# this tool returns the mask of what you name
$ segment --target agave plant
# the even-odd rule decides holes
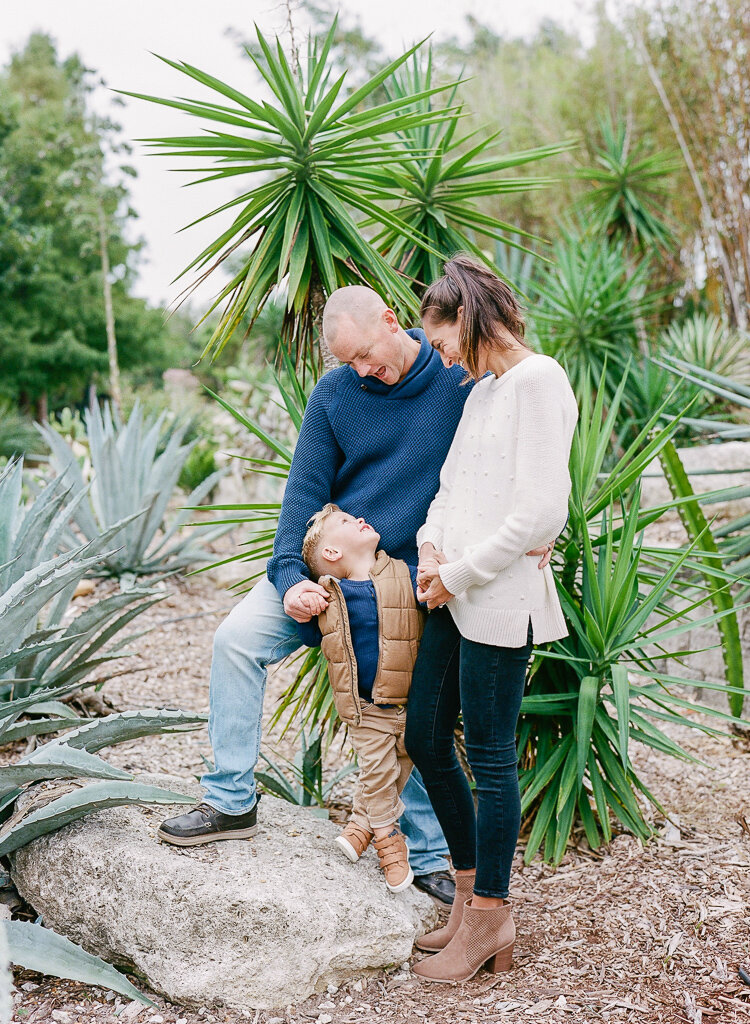
[[[439,102],[445,113],[439,121],[430,121],[398,129],[397,136],[403,147],[392,165],[379,170],[383,190],[397,188],[402,197],[397,207],[398,218],[412,230],[406,235],[399,225],[386,227],[374,242],[400,271],[423,286],[442,274],[442,262],[457,251],[469,251],[492,266],[480,241],[490,240],[529,252],[514,236],[532,237],[485,211],[478,205],[485,198],[549,187],[553,178],[524,178],[504,173],[571,149],[576,143],[568,142],[502,155],[496,153],[499,134],[462,133],[463,111],[457,104],[459,82]],[[427,116],[434,111],[432,52],[423,63],[417,53],[385,82],[386,93],[394,102],[421,94],[418,106]],[[426,239],[427,247],[415,239]]]
[[[146,735],[201,728],[207,716],[177,711],[153,709],[126,712],[87,722],[77,717],[61,700],[81,685],[71,682],[0,704],[0,744],[38,736],[40,722],[48,727],[46,731],[67,731],[14,763],[0,766],[0,857],[6,857],[34,840],[98,810],[122,805],[192,803],[192,798],[160,787],[136,783],[130,774],[111,765],[93,753],[103,747]],[[4,922],[11,963],[43,973],[104,986],[150,1004],[149,1000],[113,967],[41,925],[23,921]],[[54,781],[53,789],[40,788],[40,783]],[[23,804],[19,809],[16,802],[23,797]]]
[[[78,682],[101,665],[124,655],[124,640],[113,639],[126,625],[161,598],[153,590],[138,588],[111,595],[71,618],[66,614],[73,594],[81,579],[112,554],[114,540],[123,526],[123,519],[85,544],[74,543],[67,551],[69,522],[86,493],[73,494],[74,488],[63,475],[45,487],[27,508],[22,501],[22,461],[9,464],[0,476],[0,699],[25,695],[33,689]]]
[[[168,506],[186,462],[197,441],[187,444],[182,443],[187,424],[176,424],[165,430],[166,411],[157,417],[145,417],[137,401],[126,423],[121,423],[106,404],[103,411],[94,403],[85,413],[91,463],[91,482],[90,489],[72,446],[48,425],[38,427],[51,451],[51,464],[73,487],[77,499],[73,515],[76,526],[87,540],[91,541],[128,516],[128,522],[117,531],[117,548],[101,560],[100,572],[122,578],[168,571],[211,560],[202,544],[217,538],[224,529],[214,526],[196,526],[186,536],[179,533],[189,520],[193,506],[197,506],[214,487],[223,472],[210,473],[185,499],[186,507],[167,520]]]

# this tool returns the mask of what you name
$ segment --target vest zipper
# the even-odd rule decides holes
[[[372,694],[373,704],[377,704],[378,702],[376,691],[378,688],[383,651],[382,650],[383,637],[381,603],[378,594],[378,588],[373,581],[374,589],[376,600],[376,605],[378,621],[378,658]]]
[[[344,629],[345,649],[350,669],[350,678],[352,682],[352,689],[351,694],[353,701],[357,720],[355,724],[361,724],[361,707],[358,690],[358,678],[356,660],[352,655],[353,647],[350,631],[348,615],[345,599],[338,583],[331,577],[339,608],[340,619]]]

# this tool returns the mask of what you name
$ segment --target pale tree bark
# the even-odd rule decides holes
[[[686,164],[704,219],[717,253],[721,267],[725,285],[732,309],[734,324],[744,325],[744,315],[737,292],[736,282],[705,190],[678,118],[659,74],[650,56],[643,37],[638,37],[638,46],[650,78],[664,108]]]
[[[108,235],[106,217],[102,201],[97,200],[103,288],[109,369],[109,389],[112,403],[120,417],[122,413],[122,401],[120,383],[120,379],[110,278],[110,268],[108,252]]]

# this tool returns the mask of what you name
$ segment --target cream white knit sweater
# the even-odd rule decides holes
[[[530,619],[536,644],[568,635],[551,568],[537,569],[539,558],[524,553],[556,538],[565,525],[571,484],[568,467],[571,442],[578,415],[577,404],[564,369],[551,357],[532,354],[498,377],[486,376],[474,386],[440,475],[440,488],[417,535],[418,546],[431,541],[448,559],[439,571],[445,586],[454,596],[447,605],[461,634],[471,640],[498,646],[519,647],[525,644]]]

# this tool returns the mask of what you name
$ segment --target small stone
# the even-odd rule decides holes
[[[336,1008],[336,1004],[329,1000],[318,1004],[318,1009],[323,1010],[330,1010]]]
[[[407,971],[407,973],[410,969],[410,965],[408,961],[405,961],[401,966],[401,970],[403,971]]]
[[[115,998],[115,994],[113,991],[109,990],[105,993],[105,997],[104,997],[107,1002],[112,1002]]]
[[[30,992],[35,990],[41,987],[37,984],[32,982],[26,982],[20,986],[22,991],[26,992]]]
[[[322,1014],[318,1016],[316,1024],[329,1024],[333,1021],[333,1017],[329,1014]]]
[[[150,1024],[164,1024],[164,1019],[162,1015],[157,1014],[149,1017]]]
[[[51,1010],[51,1018],[59,1024],[72,1024],[72,1016],[68,1011],[55,1010]]]
[[[345,1004],[350,1004],[354,1001],[351,995],[347,995],[344,1000]],[[271,1024],[271,1022],[268,1022],[268,1024]]]
[[[187,1024],[187,1018],[178,1018],[175,1023],[176,1024]]]
[[[284,1018],[280,1017],[274,1017],[267,1020],[266,1024],[284,1024]]]
[[[334,984],[329,984],[327,987],[327,992],[332,995],[337,993],[340,987]]]
[[[351,986],[352,991],[361,992],[363,991],[363,984],[361,980],[356,980]]]

